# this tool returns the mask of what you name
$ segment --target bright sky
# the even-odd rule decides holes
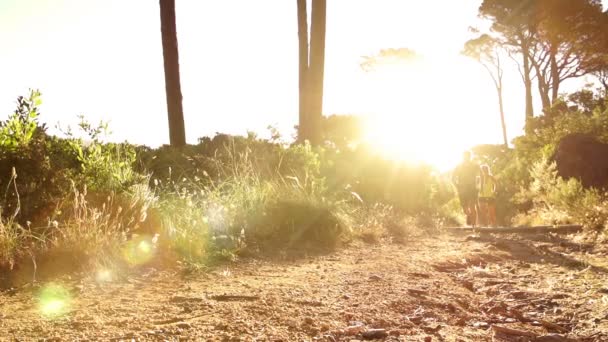
[[[324,114],[362,114],[375,117],[379,127],[394,133],[396,139],[382,141],[415,158],[422,159],[420,145],[426,145],[425,154],[460,156],[460,150],[478,143],[499,143],[501,138],[495,92],[490,79],[479,65],[459,55],[464,42],[471,37],[467,27],[476,24],[477,9],[482,0],[443,0],[431,1],[397,0],[328,0]],[[157,146],[168,141],[158,2],[150,0],[0,0],[0,120],[14,109],[14,100],[30,88],[39,88],[43,94],[43,120],[51,126],[74,124],[79,113],[94,121],[109,120],[114,139]],[[264,134],[268,125],[274,125],[290,133],[297,122],[297,29],[295,0],[223,0],[219,1],[177,0],[178,33],[185,116],[188,142],[218,132],[244,134],[248,129]],[[412,48],[427,57],[422,67],[365,73],[358,67],[362,57],[384,48]],[[505,82],[509,137],[520,132],[523,124],[523,105],[519,75],[514,71]]]

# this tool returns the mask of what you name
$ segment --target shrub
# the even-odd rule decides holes
[[[25,230],[16,223],[13,218],[0,216],[0,270],[4,271],[13,269],[15,262],[25,251]]]
[[[107,123],[101,122],[96,126],[92,126],[83,116],[80,116],[79,128],[87,138],[86,142],[81,138],[75,138],[70,128],[65,133],[67,136],[66,142],[77,159],[80,170],[80,184],[86,185],[89,191],[94,191],[104,193],[115,191],[121,191],[143,180],[143,176],[134,170],[134,165],[136,161],[136,151],[134,147],[126,143],[121,144],[111,143],[103,143],[102,138],[109,136]]]
[[[40,95],[38,91],[31,91],[29,97],[19,97],[17,101],[18,108],[6,121],[0,122],[0,188],[6,189],[0,205],[3,211],[16,214],[15,219],[22,225],[26,225],[29,220],[34,226],[38,226],[47,220],[70,191],[70,179],[74,176],[75,157],[65,147],[61,140],[49,137],[45,132],[46,127],[38,122],[39,115]]]
[[[575,179],[565,180],[558,176],[555,163],[549,163],[545,160],[540,160],[531,169],[531,175],[532,181],[529,187],[521,190],[517,197],[518,201],[529,201],[533,203],[532,211],[518,217],[519,224],[558,224],[579,223],[590,229],[603,229],[608,221],[608,199],[606,195],[595,189],[584,189],[580,182]]]
[[[263,211],[245,233],[247,241],[262,249],[267,251],[291,249],[305,249],[322,250],[335,248],[338,244],[342,235],[347,229],[338,213],[339,209],[335,203],[314,200],[310,198],[302,197],[296,200],[283,200],[279,198],[269,201]]]
[[[161,246],[164,246],[173,251],[182,259],[188,263],[197,264],[208,262],[211,246],[211,235],[204,205],[206,202],[195,194],[190,192],[186,189],[180,189],[170,194],[166,193],[162,195],[159,203],[159,211],[161,227]]]

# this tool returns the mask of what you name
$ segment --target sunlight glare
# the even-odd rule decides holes
[[[153,238],[146,236],[136,237],[126,243],[125,247],[123,249],[123,255],[126,261],[133,266],[140,265],[144,264],[148,262],[153,258],[155,250],[154,249],[154,243]]]
[[[44,316],[50,317],[54,317],[62,315],[68,311],[71,300],[71,297],[67,289],[57,284],[50,284],[44,287],[43,287],[38,296],[39,308],[40,313]]]
[[[495,116],[481,108],[488,108],[493,99],[485,86],[487,82],[483,74],[471,71],[471,64],[464,57],[451,60],[426,60],[408,65],[397,65],[393,64],[378,68],[371,76],[372,87],[369,91],[370,108],[374,108],[374,114],[367,117],[366,141],[386,157],[407,162],[429,164],[441,171],[448,171],[459,162],[462,152],[480,142],[496,140]]]
[[[106,269],[102,269],[97,272],[96,277],[97,282],[101,283],[106,282],[111,282],[112,280],[112,275],[111,271]]]

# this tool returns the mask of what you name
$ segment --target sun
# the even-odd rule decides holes
[[[441,171],[448,171],[458,163],[464,150],[470,149],[474,145],[491,141],[496,136],[493,118],[485,111],[492,107],[493,93],[487,89],[488,81],[483,73],[478,73],[478,68],[463,57],[456,57],[449,59],[445,58],[437,61],[427,60],[410,65],[391,65],[375,70],[369,78],[370,86],[368,93],[369,108],[373,108],[373,114],[367,115],[365,140],[372,146],[387,157],[408,162],[429,164]]]

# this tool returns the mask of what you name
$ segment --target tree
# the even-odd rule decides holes
[[[299,47],[299,113],[298,140],[303,141],[310,138],[310,130],[308,116],[308,106],[307,95],[308,91],[307,82],[307,78],[309,65],[308,30],[307,4],[306,0],[297,0],[298,33]]]
[[[326,0],[312,0],[310,46],[308,43],[307,26],[308,27],[307,19],[306,0],[298,0],[297,4],[298,12],[299,59],[300,112],[299,137],[299,141],[309,140],[312,145],[320,145],[322,138],[321,126],[322,117],[324,85],[325,46],[326,24]]]
[[[167,102],[170,142],[171,146],[180,147],[184,146],[186,143],[182,101],[182,97],[180,77],[178,46],[176,27],[175,0],[160,0],[160,6],[161,28],[163,53],[165,77],[165,85]]]
[[[537,32],[535,43],[532,47],[532,61],[538,81],[539,93],[544,108],[548,108],[558,99],[560,86],[565,80],[582,76],[588,74],[597,67],[603,53],[598,47],[608,40],[608,34],[605,30],[605,15],[602,11],[602,6],[600,0],[536,0],[534,11],[537,22],[536,27]]]
[[[594,60],[594,64],[586,66],[597,79],[603,87],[603,96],[608,99],[608,40],[597,42],[601,44],[601,45],[595,47],[600,51]],[[608,32],[608,12],[604,12],[604,21],[603,23],[605,32]]]
[[[380,50],[377,54],[369,56],[364,56],[362,61],[360,65],[364,71],[372,71],[377,66],[381,64],[383,65],[407,63],[419,60],[421,57],[417,52],[411,49],[407,48],[389,48]]]
[[[503,44],[510,47],[515,60],[523,62],[523,75],[526,92],[526,117],[531,118],[531,93],[532,69],[536,78],[543,109],[549,108],[559,98],[559,88],[563,81],[585,75],[593,71],[604,53],[598,47],[603,46],[608,39],[608,30],[606,30],[606,13],[602,12],[601,0],[484,0],[479,11],[481,16],[492,21],[492,31],[499,35]]]
[[[595,71],[593,73],[597,78],[603,87],[604,92],[603,96],[608,98],[608,62],[606,66]]]
[[[463,53],[464,54],[476,60],[487,70],[493,81],[498,97],[498,102],[503,138],[504,147],[508,147],[508,143],[503,101],[503,76],[504,72],[502,64],[500,48],[496,39],[486,34],[483,34],[477,38],[466,41]]]
[[[526,127],[529,120],[534,116],[532,90],[532,80],[533,80],[530,48],[534,43],[536,34],[535,23],[535,19],[532,10],[534,1],[508,0],[484,0],[479,9],[479,13],[480,17],[488,19],[492,22],[491,30],[497,34],[500,39],[500,44],[504,46],[513,60],[517,62],[524,86],[525,94],[525,105]]]

